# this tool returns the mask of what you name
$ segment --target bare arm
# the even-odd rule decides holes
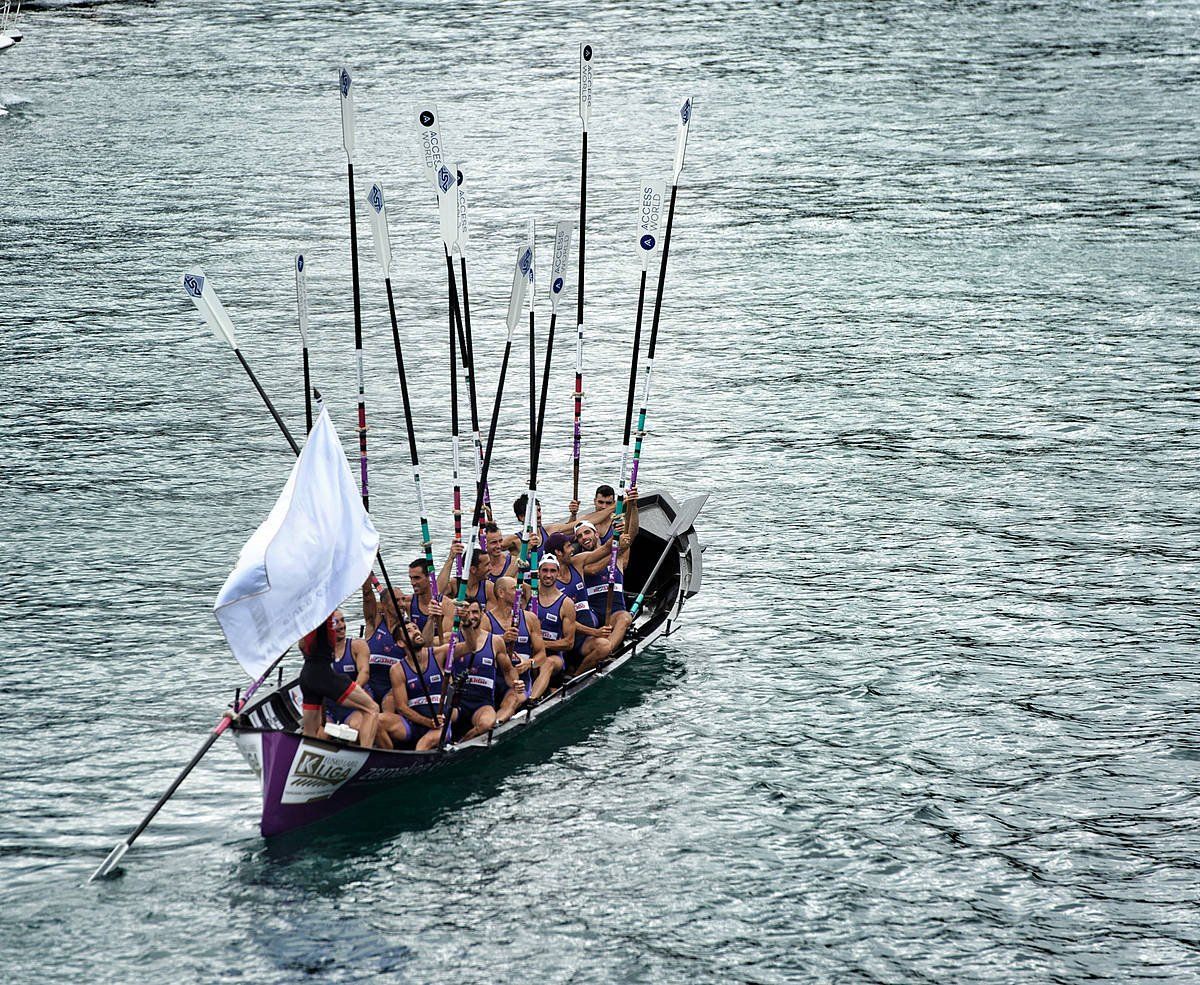
[[[402,664],[395,664],[390,668],[389,673],[395,707],[397,713],[406,719],[416,724],[429,728],[435,727],[435,723],[430,719],[414,711],[408,703],[407,679]]]
[[[526,612],[525,617],[530,639],[531,661],[533,667],[538,668],[544,663],[546,656],[546,645],[541,631],[540,620],[531,612]]]
[[[351,651],[357,670],[357,684],[365,689],[370,673],[370,651],[366,641],[359,639],[354,639],[351,643]]]
[[[364,619],[370,633],[378,626],[378,602],[369,576],[362,586],[362,598]]]
[[[503,670],[505,679],[510,688],[518,688],[521,683],[515,667],[512,661],[508,656],[503,636],[493,633],[492,640],[494,653],[497,664]]]

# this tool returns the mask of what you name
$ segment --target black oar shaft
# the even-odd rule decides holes
[[[655,355],[669,253],[678,186],[674,183],[672,186],[659,273],[652,319],[651,333],[648,350],[648,359],[653,360]]]
[[[279,428],[295,454],[300,455],[300,447],[293,436],[239,349],[234,348],[235,354]]]
[[[623,438],[624,446],[628,445],[631,435],[637,371],[639,357],[647,276],[647,272],[644,268],[641,273],[635,324],[635,329],[628,385],[626,410],[624,423]]]
[[[584,317],[586,212],[588,143],[588,132],[586,128],[582,131],[578,274],[577,291],[577,346],[581,351]],[[579,481],[581,446],[581,425],[583,392],[582,385],[582,357],[579,351],[577,359],[574,401],[572,498],[577,501],[579,496]]]
[[[307,346],[303,346],[303,371],[305,394],[306,433],[310,433],[312,429],[312,411],[311,390],[310,367],[309,351]]]

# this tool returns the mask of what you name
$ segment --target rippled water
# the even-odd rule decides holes
[[[24,44],[0,57],[0,291],[4,553],[0,862],[6,893],[0,940],[6,979],[109,981],[236,978],[260,982],[459,979],[1025,982],[1194,978],[1200,956],[1197,683],[1198,241],[1196,108],[1200,87],[1200,20],[1194,3],[701,5],[184,3],[26,3]],[[354,398],[344,175],[334,71],[345,60],[358,82],[360,182],[382,176],[389,193],[399,314],[412,345],[420,443],[438,499],[438,542],[448,537],[443,268],[405,117],[414,96],[436,94],[473,196],[473,311],[486,403],[498,367],[511,258],[529,214],[549,229],[577,209],[576,50],[584,37],[600,52],[590,163],[585,484],[613,478],[636,281],[630,208],[640,176],[668,171],[678,97],[698,96],[674,238],[643,487],[713,494],[702,522],[708,577],[681,630],[624,680],[487,768],[388,798],[334,826],[267,845],[257,836],[257,787],[229,742],[218,745],[129,855],[122,880],[81,885],[196,748],[240,678],[208,610],[238,548],[272,502],[291,460],[230,354],[206,333],[176,283],[182,267],[203,263],[241,330],[243,350],[293,423],[302,421],[289,254],[307,250],[317,379],[348,435]],[[382,293],[369,251],[363,256],[374,511],[390,551],[413,553],[417,539]],[[556,357],[543,468],[554,504],[566,500],[571,375],[570,316]],[[511,498],[524,483],[522,345],[493,465],[499,494]]]

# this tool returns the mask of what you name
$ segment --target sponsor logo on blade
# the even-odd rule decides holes
[[[685,101],[680,110],[681,120],[685,126],[689,123],[691,111],[691,103],[690,98]]]
[[[461,186],[464,180],[463,174],[460,169],[457,172],[457,184]]]
[[[647,234],[642,236],[640,241],[642,249],[648,251],[652,250],[655,245],[655,238],[651,235]]]
[[[435,117],[433,113],[427,110],[420,112],[419,119],[422,126],[429,127],[433,125]]]
[[[381,187],[377,184],[373,184],[368,196],[368,200],[376,212],[381,213],[383,206],[383,197]]]
[[[561,277],[556,277],[552,286],[554,293],[558,294],[563,290],[564,284],[564,279]]]
[[[303,255],[297,255],[296,266],[298,272],[303,272],[305,263]]]
[[[340,89],[343,97],[347,97],[351,87],[351,78],[348,72],[343,68],[340,72]]]
[[[532,261],[532,252],[527,247],[520,258],[519,267],[522,273],[527,274],[529,271]]]
[[[443,163],[437,174],[437,183],[443,193],[447,192],[455,183],[454,177],[450,173]]]
[[[583,49],[583,57],[585,61],[590,61],[592,54],[592,49],[590,45],[585,45]]]
[[[201,297],[205,280],[202,276],[188,274],[184,276],[183,284],[188,294],[195,298]]]

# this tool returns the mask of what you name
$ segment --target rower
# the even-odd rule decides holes
[[[435,601],[432,592],[432,580],[430,574],[430,564],[425,557],[415,558],[410,564],[408,571],[410,584],[413,590],[408,609],[409,615],[423,635],[431,614],[437,615],[433,622],[434,629],[440,627],[440,609],[434,612]],[[422,634],[420,642],[427,645],[433,642],[432,638],[424,639]]]
[[[518,533],[505,538],[504,545],[509,550],[519,550],[521,543],[521,532],[525,527],[528,498],[528,493],[522,493],[514,502],[513,507],[519,526]],[[533,529],[530,544],[534,549],[543,542],[550,532],[543,524],[542,504],[538,500],[536,513],[537,521],[537,526]]]
[[[494,585],[499,578],[513,576],[517,569],[517,562],[511,551],[504,547],[506,539],[496,523],[489,521],[484,526],[489,564],[487,579]]]
[[[617,561],[617,578],[611,594],[611,607],[609,601],[609,567],[611,556],[611,545],[601,544],[595,526],[589,522],[581,522],[576,529],[576,540],[580,549],[572,561],[583,575],[590,606],[602,624],[610,628],[608,653],[601,656],[597,652],[585,657],[579,668],[579,673],[589,669],[609,657],[618,650],[632,621],[625,602],[623,587],[623,575],[629,559],[630,548],[639,530],[636,487],[631,486],[626,493],[626,514],[622,521],[625,528],[620,534]]]
[[[494,583],[495,600],[487,611],[493,633],[503,634],[508,652],[523,686],[511,690],[501,679],[497,678],[497,724],[504,724],[531,696],[534,675],[544,666],[546,653],[539,620],[535,614],[518,609],[518,627],[512,627],[512,616],[516,586],[515,578],[503,577]],[[544,686],[537,696],[545,691]],[[549,684],[549,673],[545,681]]]
[[[472,552],[470,565],[466,572],[467,580],[466,601],[477,601],[484,610],[494,597],[492,584],[487,578],[490,561],[488,554],[476,548]],[[452,607],[447,606],[443,616],[443,632],[445,633],[451,629],[453,624],[453,614]],[[457,597],[457,580],[452,578],[446,594],[453,598]]]
[[[379,707],[361,685],[369,673],[369,663],[361,648],[352,646],[362,640],[346,641],[344,613],[336,609],[321,625],[306,635],[299,645],[304,661],[299,680],[302,698],[302,726],[304,735],[317,738],[328,738],[323,728],[323,710],[330,706],[340,716],[343,709],[346,713],[345,722],[359,731],[359,744],[365,748],[374,745],[379,719]],[[349,666],[354,667],[355,677],[348,676],[343,670]],[[335,658],[337,666],[344,669],[335,670]]]
[[[616,501],[616,492],[612,486],[607,484],[602,484],[597,487],[594,497],[594,516],[598,515],[599,519],[591,519],[595,526],[600,544],[607,544],[611,547],[611,540],[613,535],[612,522]]]
[[[547,540],[547,552],[555,555],[559,563],[559,579],[556,586],[573,602],[575,613],[575,642],[567,661],[569,666],[576,667],[588,657],[595,658],[590,666],[602,661],[610,655],[612,647],[609,641],[611,630],[607,625],[602,625],[599,617],[592,609],[581,568],[577,567],[571,553],[572,539],[567,535],[555,532]]]
[[[372,575],[362,584],[363,606],[367,637],[366,644],[370,654],[371,673],[366,685],[373,699],[382,705],[391,688],[390,669],[402,660],[403,651],[394,634],[401,634],[397,601],[386,587],[381,587],[377,601],[373,585],[378,586]],[[404,606],[403,596],[399,596],[400,606]]]
[[[419,627],[412,620],[408,625],[410,637],[416,647],[416,652],[405,646],[405,658],[391,668],[391,687],[389,700],[392,704],[393,713],[381,715],[381,727],[385,728],[396,745],[411,748],[428,733],[433,732],[435,740],[442,722],[441,707],[445,682],[444,665],[449,646],[423,646],[418,642],[421,638]],[[440,603],[433,602],[440,610]]]
[[[457,648],[453,669],[455,673],[465,669],[466,678],[451,717],[451,733],[456,741],[465,742],[495,727],[496,722],[495,697],[497,673],[503,676],[510,688],[521,688],[521,683],[506,650],[503,637],[490,632],[490,623],[483,629],[485,607],[476,599],[469,599],[461,615],[465,654]],[[431,730],[417,743],[417,750],[436,748],[440,733]]]
[[[576,635],[575,607],[558,583],[559,559],[549,550],[540,561],[538,573],[538,591],[532,607],[533,613],[539,620],[546,656],[530,694],[531,701],[540,698],[556,675],[570,672],[574,665],[572,658]]]

